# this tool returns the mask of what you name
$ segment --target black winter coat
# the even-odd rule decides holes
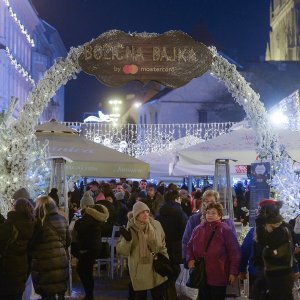
[[[36,292],[41,295],[46,295],[63,294],[67,289],[67,283],[69,276],[69,262],[67,253],[67,249],[70,245],[71,239],[66,218],[57,213],[57,209],[53,207],[53,211],[49,213],[43,223],[39,220],[33,243],[32,258],[32,278],[34,287]],[[57,229],[58,234],[47,224],[50,223]]]
[[[4,252],[9,239],[13,240],[12,235],[16,236],[16,240],[9,245],[3,260],[0,259],[1,264],[0,267],[0,296],[10,296],[20,294],[22,294],[25,288],[25,284],[29,274],[28,246],[29,242],[33,235],[35,223],[33,219],[29,219],[21,213],[12,211],[8,213],[6,222],[0,225],[0,253]],[[13,233],[13,224],[15,227],[15,233]]]
[[[179,264],[182,263],[182,238],[186,225],[188,218],[182,208],[180,204],[174,201],[166,201],[161,207],[159,211],[159,215],[157,219],[159,220],[163,228],[165,235],[166,244],[170,260],[175,264]]]
[[[86,252],[90,255],[95,258],[99,255],[101,248],[101,235],[105,222],[108,217],[108,210],[104,213],[99,212],[89,206],[86,210],[82,218],[76,221],[74,228],[74,230],[76,233],[76,238],[78,243],[79,251]]]

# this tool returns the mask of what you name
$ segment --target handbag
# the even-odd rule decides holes
[[[173,275],[174,275],[174,271],[173,266],[171,262],[166,256],[159,252],[155,253],[150,251],[153,257],[153,267],[155,272],[164,277],[165,276],[169,277]]]
[[[206,284],[206,276],[205,261],[205,257],[201,257],[202,258],[197,259],[195,263],[195,267],[190,269],[189,272],[189,278],[187,282],[186,283],[187,286],[191,288],[196,288],[198,289]],[[206,253],[210,244],[215,233],[215,229],[214,229],[209,239],[205,248],[204,256],[205,256]]]

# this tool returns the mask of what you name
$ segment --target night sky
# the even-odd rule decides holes
[[[113,29],[118,29],[127,32],[151,32],[162,33],[169,30],[181,30],[189,34],[197,40],[203,42],[207,45],[213,45],[241,63],[245,61],[257,61],[260,56],[264,56],[269,32],[269,0],[126,0],[32,0],[41,18],[57,29],[68,51],[72,46],[76,47],[97,37],[103,32]],[[117,90],[105,86],[91,76],[81,72],[76,80],[68,81],[65,91],[65,121],[82,121],[83,112],[98,111],[100,101],[105,101],[113,95],[122,95],[122,88]]]

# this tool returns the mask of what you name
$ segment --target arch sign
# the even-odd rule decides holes
[[[152,80],[173,88],[181,86],[189,82],[192,78],[200,76],[210,69],[212,61],[212,54],[206,46],[193,40],[189,35],[179,31],[170,31],[161,35],[151,34],[135,35],[131,35],[121,31],[113,31],[102,35],[88,44],[84,45],[84,49],[78,60],[78,62],[84,72],[95,76],[99,80],[108,85],[115,86],[135,80],[145,83]]]
[[[6,138],[11,140],[8,149],[10,155],[18,158],[17,162],[10,163],[6,179],[2,179],[3,183],[7,179],[6,198],[9,199],[14,191],[28,182],[27,172],[31,163],[32,146],[35,142],[34,128],[39,116],[61,85],[65,84],[71,79],[76,78],[76,74],[82,70],[93,75],[106,84],[114,86],[126,83],[133,80],[138,80],[144,83],[153,80],[174,88],[184,85],[193,78],[200,76],[208,71],[213,76],[223,81],[234,98],[245,110],[249,124],[256,132],[257,151],[261,158],[268,158],[271,162],[274,175],[271,183],[275,188],[280,199],[285,201],[285,214],[290,217],[295,213],[299,203],[299,196],[300,185],[293,171],[292,162],[285,150],[284,145],[279,145],[269,123],[267,114],[264,107],[257,94],[237,71],[235,65],[230,64],[226,59],[219,55],[215,48],[206,46],[195,41],[186,34],[178,31],[170,31],[162,35],[145,33],[128,34],[121,31],[113,30],[102,34],[96,39],[76,48],[71,48],[66,58],[59,59],[44,75],[28,98],[20,113],[19,118],[11,127],[10,133]],[[16,175],[19,180],[12,180]]]

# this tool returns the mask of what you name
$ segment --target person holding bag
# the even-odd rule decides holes
[[[200,267],[205,268],[205,274],[206,282],[200,287],[199,285],[199,300],[221,300],[225,299],[227,285],[234,283],[239,273],[240,255],[240,248],[236,237],[228,225],[222,222],[223,208],[220,203],[209,203],[204,212],[206,217],[206,221],[195,228],[187,247],[187,259],[189,269]],[[192,270],[191,275],[194,273]]]
[[[159,222],[150,217],[150,209],[144,202],[136,202],[133,207],[133,211],[128,214],[128,222],[127,229],[121,227],[120,232],[121,235],[116,248],[118,253],[124,256],[128,256],[128,260],[129,272],[135,296],[135,300],[142,300],[147,299],[147,290],[151,290],[152,300],[161,300],[165,299],[165,283],[168,277],[162,276],[155,271],[153,265],[153,256],[151,252],[156,253],[160,253],[167,257],[168,257],[165,241],[165,235],[161,225]]]

